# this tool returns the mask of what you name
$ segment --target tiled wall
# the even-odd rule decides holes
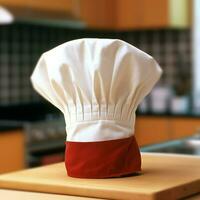
[[[41,99],[32,89],[29,78],[38,59],[41,53],[69,40],[86,37],[111,38],[117,38],[122,39],[145,51],[155,57],[164,70],[164,73],[161,82],[173,85],[180,70],[186,72],[190,78],[191,70],[190,34],[190,30],[158,30],[119,32],[103,32],[87,30],[75,30],[69,29],[35,25],[19,24],[12,24],[14,25],[0,26],[0,105],[5,105],[36,102],[37,101],[41,101]]]

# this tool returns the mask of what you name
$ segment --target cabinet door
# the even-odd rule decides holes
[[[117,29],[117,30],[141,28],[167,26],[167,4],[168,0],[151,0],[153,1],[145,0],[103,0],[99,1],[89,0],[80,0],[81,15],[83,20],[87,23],[88,27],[94,28],[111,29]]]
[[[117,0],[117,29],[128,29],[139,28],[137,29],[146,28],[153,28],[166,27],[168,23],[168,0],[150,0],[152,1],[146,0]]]
[[[71,12],[73,7],[77,1],[77,0],[47,0],[49,1],[43,0],[39,0],[41,1],[35,0],[28,0],[29,2],[29,7],[34,10],[48,11],[65,12]]]
[[[176,139],[185,137],[190,136],[194,134],[198,131],[200,130],[200,119],[190,118],[173,118],[175,119],[171,119],[171,126],[172,130],[171,137],[172,139]]]
[[[4,6],[19,7],[27,7],[28,5],[28,1],[26,0],[0,0],[0,4]]]
[[[19,130],[20,131],[12,131],[0,132],[0,173],[8,172],[17,170],[22,169],[25,167],[25,139],[24,134],[23,132]]]
[[[116,14],[116,9],[117,1],[115,0],[101,0],[97,1],[91,0],[81,0],[80,3],[80,15],[82,19],[86,24],[89,28],[102,29],[115,29],[116,19],[115,12]]]
[[[41,16],[45,15],[42,13],[49,13],[49,16],[52,12],[56,12],[58,16],[64,13],[69,15],[69,17],[73,15],[74,16],[79,17],[80,13],[80,0],[55,0],[57,1],[51,0],[47,0],[49,1],[43,0],[0,0],[0,5],[7,6],[9,10],[9,8],[20,8],[27,9],[27,15],[28,15],[30,11],[32,15],[36,14],[37,15],[38,13],[38,11]]]
[[[98,1],[90,0],[80,0],[80,15],[82,18],[90,28],[110,29],[119,30],[146,29],[158,28],[179,27],[188,27],[189,23],[190,1],[188,0],[102,0]]]
[[[166,141],[170,139],[169,136],[169,119],[164,117],[158,118],[160,117],[138,117],[136,118],[135,131],[135,135],[138,142],[139,146],[149,145],[152,144]]]

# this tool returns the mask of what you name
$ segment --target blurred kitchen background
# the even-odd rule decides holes
[[[142,152],[159,152],[200,155],[200,72],[199,67],[200,47],[200,29],[198,25],[200,18],[200,1],[196,0],[103,0],[42,0],[38,1],[32,0],[0,0],[0,173],[62,161],[64,157],[65,143],[65,125],[63,117],[60,112],[41,97],[33,89],[30,82],[30,76],[41,54],[54,47],[70,40],[81,38],[115,38],[124,40],[153,56],[157,60],[164,72],[162,78],[150,94],[145,99],[138,108],[135,133]]]

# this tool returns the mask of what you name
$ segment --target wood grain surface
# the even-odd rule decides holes
[[[64,163],[55,164],[47,166],[6,174],[0,176],[0,188],[15,189],[35,192],[39,192],[61,194],[90,197],[116,199],[150,200],[154,199],[171,200],[186,197],[200,192],[200,157],[194,156],[167,155],[165,154],[150,154],[146,153],[142,155],[143,164],[142,167],[142,172],[140,175],[121,178],[99,179],[81,179],[68,177],[66,174]]]
[[[14,190],[0,189],[0,198],[3,200],[101,200],[98,198],[93,198],[81,197],[77,196],[65,195],[51,194],[35,192],[19,191]]]

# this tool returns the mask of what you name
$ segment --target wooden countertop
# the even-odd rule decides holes
[[[51,194],[35,192],[20,191],[4,189],[0,189],[0,196],[2,199],[11,200],[56,200],[54,199],[59,200],[104,200],[100,198],[94,198],[75,196],[67,195]],[[187,198],[184,198],[184,200],[199,200],[200,198],[200,192],[199,194],[193,195]]]
[[[0,189],[0,195],[1,199],[6,200],[101,200],[98,198],[90,198],[84,197],[63,195],[53,194],[42,193],[34,192],[21,191]]]
[[[153,154],[143,153],[142,156],[143,164],[142,166],[143,170],[141,175],[121,178],[99,179],[81,179],[68,177],[65,170],[64,163],[62,163],[36,168],[12,173],[6,174],[0,176],[0,188],[23,190],[34,192],[39,192],[61,194],[80,196],[100,198],[147,200],[157,199],[168,200],[176,199],[186,197],[200,192],[200,157],[192,156],[169,155],[163,154]]]

